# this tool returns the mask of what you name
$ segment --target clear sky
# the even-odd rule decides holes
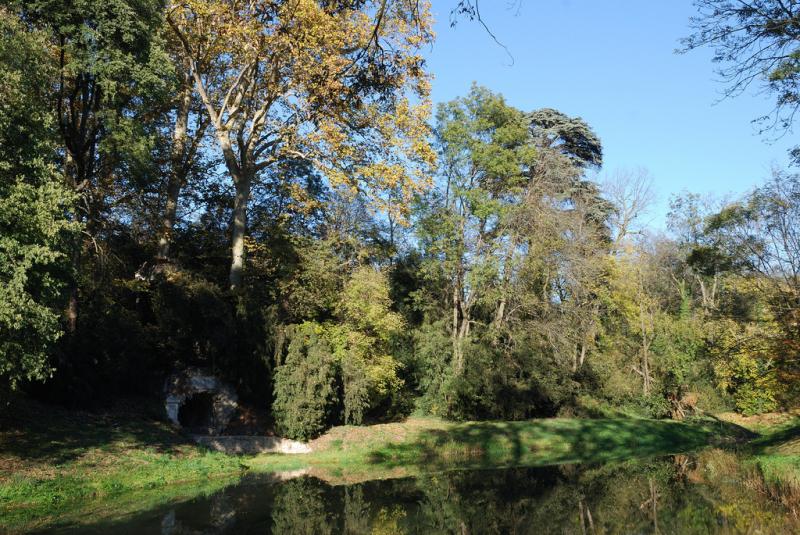
[[[773,165],[787,165],[786,149],[798,142],[791,133],[774,142],[759,134],[751,120],[770,111],[772,99],[754,89],[734,99],[720,100],[723,85],[715,73],[710,49],[675,55],[680,39],[689,33],[688,20],[695,12],[690,0],[521,0],[519,7],[508,8],[515,0],[482,0],[481,7],[485,21],[513,56],[513,64],[504,49],[495,44],[479,25],[465,20],[451,29],[449,11],[456,0],[433,0],[437,40],[427,57],[433,76],[433,100],[438,103],[465,94],[473,81],[503,94],[510,104],[526,111],[550,106],[570,115],[582,116],[595,130],[603,141],[606,173],[618,168],[646,167],[653,177],[659,200],[651,216],[652,226],[663,227],[669,196],[682,190],[717,194],[740,193],[765,180]]]

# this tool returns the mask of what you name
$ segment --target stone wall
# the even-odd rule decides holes
[[[211,424],[208,431],[212,436],[221,434],[236,412],[238,399],[234,389],[216,377],[199,368],[189,368],[183,371],[172,374],[167,380],[164,387],[165,401],[165,409],[167,417],[174,425],[180,427],[179,413],[182,405],[193,396],[197,394],[210,394],[213,398],[212,405]]]
[[[270,453],[299,454],[311,453],[312,449],[308,444],[284,438],[269,436],[196,436],[191,437],[199,444],[210,449],[230,454],[247,454]]]

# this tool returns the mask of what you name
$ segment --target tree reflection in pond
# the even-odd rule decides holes
[[[730,533],[800,533],[798,520],[757,490],[756,474],[741,467],[748,465],[732,453],[709,449],[694,456],[679,455],[650,461],[634,461],[596,466],[580,465],[443,472],[410,478],[380,480],[333,486],[318,478],[306,476],[282,482],[246,481],[206,498],[198,499],[125,521],[65,530],[71,532],[159,533],[163,535],[206,534],[365,534],[529,534],[552,533],[600,534],[626,533],[681,534]]]

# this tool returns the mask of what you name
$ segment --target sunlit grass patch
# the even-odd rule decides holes
[[[313,454],[292,458],[311,468],[315,474],[325,479],[349,481],[385,477],[389,474],[413,475],[419,472],[464,467],[529,466],[589,461],[593,462],[685,452],[720,442],[741,440],[751,435],[737,427],[711,419],[696,420],[689,422],[622,418],[590,420],[580,419],[552,419],[515,422],[448,422],[433,418],[409,418],[406,422],[362,427],[344,426],[336,428],[312,443],[314,450]],[[247,461],[250,467],[259,471],[276,471],[294,468],[287,465],[287,456],[267,455]]]

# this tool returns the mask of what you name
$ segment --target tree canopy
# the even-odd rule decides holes
[[[462,95],[433,108],[424,50],[433,40],[429,3],[415,0],[192,0],[181,2],[86,0],[68,2],[7,2],[0,11],[0,366],[3,394],[26,395],[76,406],[88,406],[121,396],[162,396],[164,379],[182,368],[202,368],[234,385],[246,415],[258,414],[281,435],[308,440],[336,424],[359,424],[400,418],[415,412],[455,419],[518,419],[558,415],[598,416],[620,410],[651,417],[683,417],[687,405],[752,414],[796,406],[800,348],[800,187],[797,175],[784,169],[756,188],[726,203],[687,192],[672,199],[666,232],[650,230],[642,218],[654,196],[647,170],[617,170],[598,182],[605,155],[600,133],[584,119],[541,104],[524,110],[491,89],[475,84]],[[688,47],[713,46],[730,70],[732,95],[761,75],[777,96],[782,126],[789,126],[795,107],[795,2],[703,0]],[[454,16],[479,18],[478,2],[457,2]]]

